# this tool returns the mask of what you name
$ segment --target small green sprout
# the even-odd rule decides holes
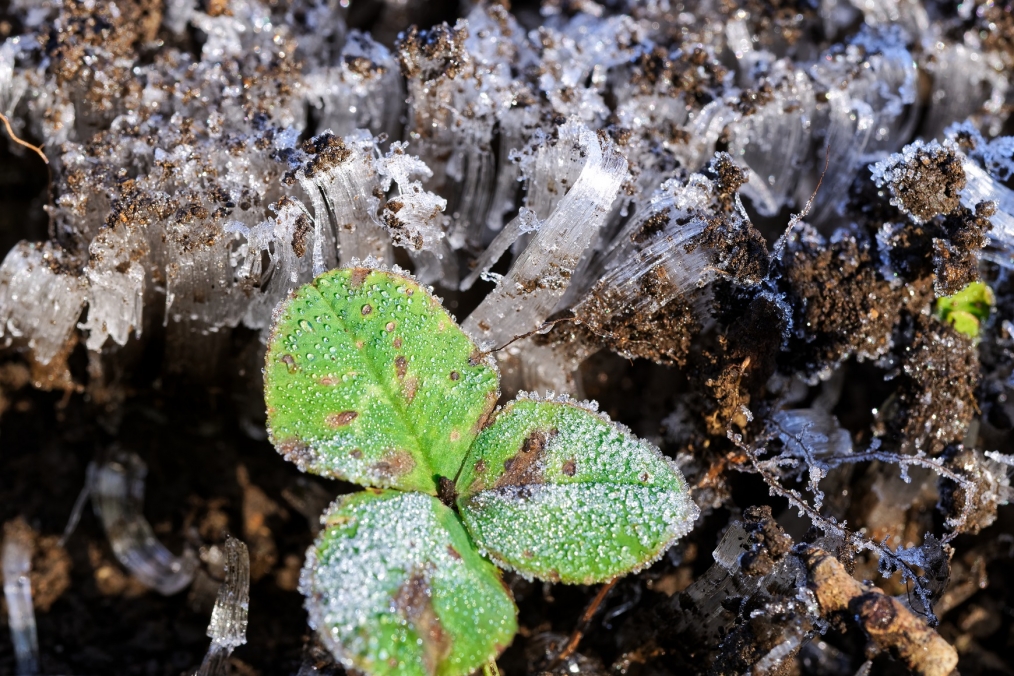
[[[328,272],[293,293],[278,311],[266,358],[265,391],[270,437],[279,452],[304,470],[365,485],[368,490],[339,498],[322,517],[323,530],[309,550],[301,581],[311,624],[344,666],[371,674],[466,675],[493,661],[512,640],[517,628],[517,609],[496,565],[545,580],[588,584],[606,581],[648,565],[691,528],[698,514],[680,471],[655,448],[586,405],[564,399],[521,398],[496,411],[500,379],[494,361],[465,334],[433,295],[406,276],[357,266]]]
[[[950,323],[957,331],[975,339],[979,338],[980,330],[980,323],[988,318],[995,302],[994,294],[989,286],[982,282],[977,281],[969,284],[953,295],[936,299],[936,316],[942,321]]]

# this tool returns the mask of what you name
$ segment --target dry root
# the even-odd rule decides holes
[[[866,633],[872,650],[876,652],[886,651],[902,661],[913,673],[922,676],[947,676],[953,672],[958,662],[957,651],[923,620],[895,599],[886,595],[881,590],[857,582],[834,557],[821,549],[812,549],[804,556],[808,571],[808,584],[816,596],[822,616],[833,621],[840,621],[845,617],[852,617]]]

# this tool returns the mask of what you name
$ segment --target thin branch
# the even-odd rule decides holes
[[[14,132],[6,115],[0,113],[0,119],[3,123],[9,136],[14,142],[35,152],[42,160],[45,164],[49,164],[48,159],[41,147],[35,146],[19,138]]]
[[[550,672],[575,652],[588,626],[609,592],[614,588],[619,579],[618,577],[602,586],[582,615],[563,650],[555,658],[549,668]]]

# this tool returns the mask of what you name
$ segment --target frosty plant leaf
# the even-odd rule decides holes
[[[280,452],[305,470],[374,488],[337,500],[322,518],[323,530],[309,550],[301,582],[311,623],[331,650],[346,666],[370,674],[413,674],[465,676],[495,658],[514,637],[517,609],[493,562],[531,577],[573,583],[602,582],[648,565],[691,528],[698,514],[681,473],[656,449],[585,406],[566,400],[520,399],[491,416],[498,394],[498,371],[427,290],[408,277],[387,271],[356,267],[327,272],[295,292],[278,308],[266,358],[265,391],[270,437]]]
[[[690,531],[697,509],[690,499],[683,479],[660,452],[598,414],[569,402],[520,400],[508,405],[475,441],[458,481],[459,511],[470,533],[496,564],[513,569],[526,576],[570,583],[599,583],[638,568],[658,558],[678,538]]]
[[[438,476],[454,478],[470,445],[498,398],[498,374],[434,297],[409,278],[388,272],[359,267],[328,272],[295,292],[280,308],[266,357],[265,392],[271,441],[284,455],[308,472],[345,479],[366,486],[395,488],[437,494]]]
[[[453,511],[432,497],[418,493],[370,490],[343,497],[323,515],[324,531],[310,549],[301,583],[307,598],[311,624],[320,629],[326,643],[344,665],[372,674],[466,674],[497,655],[511,640],[517,627],[514,600],[501,582],[499,571],[479,554]]]

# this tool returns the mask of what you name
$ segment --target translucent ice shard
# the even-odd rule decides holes
[[[555,207],[506,275],[468,318],[463,326],[483,342],[502,343],[536,328],[549,316],[566,290],[582,256],[605,221],[622,184],[628,179],[627,163],[612,143],[599,137],[582,123],[572,119],[560,127],[557,145],[581,149],[584,154],[582,165],[573,185]],[[555,156],[547,154],[536,158],[536,162],[555,162]]]
[[[244,543],[230,536],[225,541],[225,578],[218,592],[207,633],[213,641],[196,676],[224,676],[227,672],[227,660],[235,648],[246,643],[246,636],[249,602],[250,570],[249,555],[247,547]]]
[[[836,417],[829,412],[819,408],[778,411],[771,416],[771,426],[774,434],[781,440],[783,447],[780,456],[780,467],[802,460],[801,470],[805,467],[809,477],[809,488],[815,496],[815,508],[820,510],[824,496],[819,487],[819,483],[827,474],[835,458],[844,458],[852,453],[852,441],[848,431],[841,428]]]
[[[816,85],[826,89],[827,111],[817,117],[823,133],[827,159],[827,170],[816,200],[815,222],[827,219],[845,202],[848,188],[864,162],[895,150],[908,139],[918,118],[913,106],[916,96],[917,66],[897,30],[883,28],[874,30],[862,30],[847,46],[833,48],[811,69]],[[805,193],[813,189],[808,186],[804,186]]]
[[[138,260],[143,260],[148,252],[148,243],[137,230],[123,227],[101,229],[89,246],[90,260],[85,272],[88,282],[88,310],[87,321],[80,327],[90,332],[86,344],[90,350],[100,350],[107,337],[111,337],[118,345],[125,345],[132,330],[137,335],[141,334],[144,293],[145,270]]]
[[[116,558],[144,585],[166,596],[175,594],[190,584],[198,563],[197,558],[188,548],[181,557],[176,557],[157,540],[150,525],[143,515],[144,482],[147,471],[146,465],[137,455],[129,452],[118,452],[112,459],[101,464],[92,463],[89,467],[88,478],[93,509],[102,523]]]
[[[749,169],[750,179],[741,189],[742,194],[750,198],[760,215],[774,216],[792,195],[803,162],[811,147],[810,131],[815,110],[815,101],[812,83],[805,73],[792,67],[790,60],[777,61],[768,78],[774,84],[770,102],[744,118],[736,125],[730,154]]]
[[[705,286],[715,278],[718,268],[712,267],[709,252],[690,245],[691,241],[702,233],[713,213],[711,180],[694,173],[686,185],[675,179],[665,182],[651,199],[649,205],[634,216],[606,254],[602,264],[603,271],[592,292],[575,307],[576,316],[595,330],[604,330],[603,323],[616,311],[649,314],[658,311],[664,304],[676,297]]]
[[[8,622],[15,655],[18,676],[31,676],[39,672],[39,651],[30,577],[31,562],[34,546],[31,530],[24,521],[16,520],[5,524],[2,554],[0,554],[0,561],[2,565],[4,596],[7,604]]]
[[[319,129],[330,129],[342,137],[358,129],[368,129],[375,135],[387,134],[392,137],[397,135],[400,115],[402,111],[403,88],[397,61],[388,49],[360,31],[352,30],[348,35],[337,65],[311,71],[306,77],[307,98],[311,105],[319,109]]]
[[[313,205],[315,224],[313,239],[313,272],[315,276],[339,265],[339,248],[341,262],[347,262],[354,258],[363,259],[372,256],[388,264],[394,261],[390,243],[376,216],[380,201],[371,189],[380,182],[373,161],[374,141],[368,132],[357,132],[344,139],[330,132],[324,132],[305,144],[304,149],[310,153],[310,159],[296,176]]]
[[[7,346],[17,343],[31,349],[34,359],[42,364],[47,364],[63,351],[71,340],[80,311],[85,302],[87,290],[84,281],[76,274],[73,260],[59,247],[50,243],[36,244],[21,242],[10,250],[0,267],[0,344]]]
[[[922,136],[926,138],[939,137],[948,125],[984,111],[995,112],[1002,106],[1010,86],[1003,67],[996,64],[989,54],[962,44],[955,44],[937,41],[931,54],[931,58],[924,58],[926,69],[933,77],[929,108],[920,129]]]
[[[506,225],[477,260],[474,270],[462,281],[460,286],[461,290],[468,290],[481,277],[486,274],[501,257],[521,235],[535,232],[542,226],[534,211],[522,206],[517,216]]]

